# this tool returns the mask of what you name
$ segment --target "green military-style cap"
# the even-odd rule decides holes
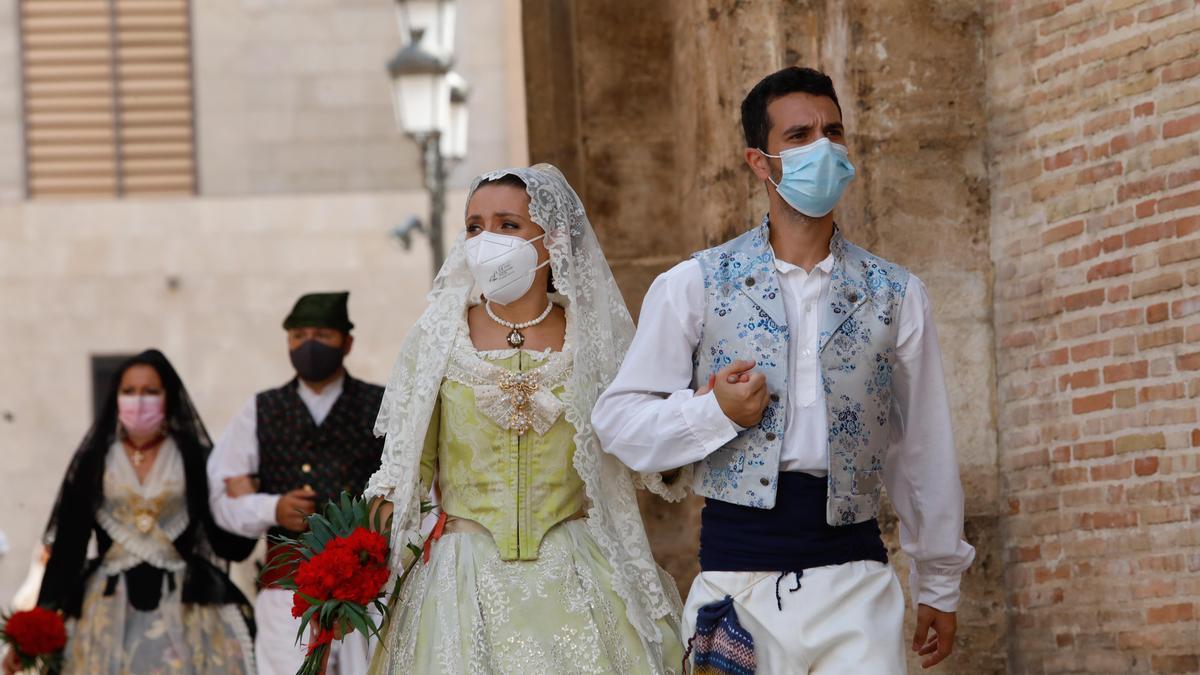
[[[296,328],[330,328],[348,333],[353,327],[348,316],[348,302],[349,292],[307,293],[298,299],[291,312],[283,322],[284,330]]]

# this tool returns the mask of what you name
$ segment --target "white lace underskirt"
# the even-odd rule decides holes
[[[633,626],[627,621],[624,603],[611,587],[611,568],[592,537],[583,519],[558,524],[545,535],[536,561],[501,561],[492,537],[486,533],[449,533],[433,544],[429,563],[418,562],[403,587],[381,652],[373,665],[373,673],[407,673],[679,673],[682,656],[678,625],[663,619],[657,623],[666,639],[659,657],[649,655]]]

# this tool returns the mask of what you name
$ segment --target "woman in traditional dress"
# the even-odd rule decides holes
[[[122,363],[104,405],[69,466],[45,537],[51,545],[38,605],[62,611],[69,619],[64,672],[96,675],[179,673],[183,674],[254,673],[250,607],[220,566],[219,560],[244,560],[256,542],[229,534],[215,526],[208,504],[206,461],[212,444],[176,371],[158,350],[148,350]],[[98,557],[85,560],[94,532]]]
[[[555,167],[544,164],[483,174],[472,185],[463,234],[434,283],[429,306],[406,339],[391,377],[375,431],[386,436],[383,464],[365,491],[392,514],[393,569],[405,576],[372,671],[387,673],[672,673],[680,671],[682,651],[678,636],[680,603],[673,581],[653,561],[637,505],[634,486],[648,484],[665,491],[661,478],[636,476],[601,449],[589,421],[593,402],[615,374],[633,333],[634,326],[577,195]],[[440,496],[439,522],[416,563],[407,543],[420,545],[421,503],[432,490]]]

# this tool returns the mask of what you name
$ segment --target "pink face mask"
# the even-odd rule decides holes
[[[163,395],[146,396],[126,395],[119,395],[118,400],[118,410],[120,422],[127,432],[133,435],[144,436],[153,433],[161,428],[165,416],[164,412],[165,402]]]

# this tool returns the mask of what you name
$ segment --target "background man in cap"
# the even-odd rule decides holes
[[[348,374],[342,362],[354,344],[347,310],[348,292],[307,294],[300,298],[283,324],[296,377],[281,387],[257,393],[242,409],[217,442],[208,465],[211,507],[218,523],[227,530],[247,537],[296,533],[306,529],[305,516],[344,491],[359,495],[380,462],[383,442],[372,431],[385,389],[355,379]],[[304,649],[295,643],[300,621],[292,616],[292,592],[271,586],[284,571],[262,578],[256,603],[257,633],[255,653],[261,675],[294,675],[303,661]],[[367,645],[357,634],[336,645],[329,672],[344,675],[364,673],[368,664]],[[273,558],[269,545],[267,559]]]

